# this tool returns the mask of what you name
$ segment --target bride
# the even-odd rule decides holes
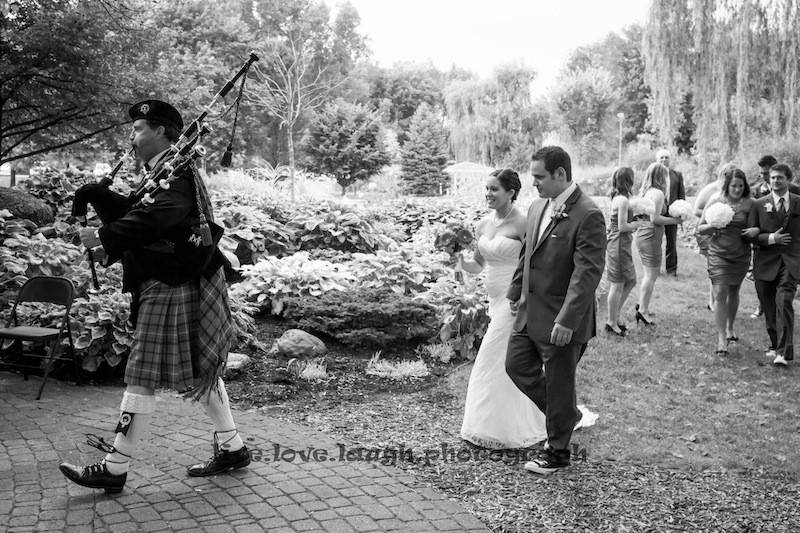
[[[465,412],[461,430],[461,438],[484,448],[505,449],[529,447],[547,438],[544,415],[529,398],[516,387],[505,372],[505,359],[507,344],[511,333],[513,318],[505,295],[518,262],[526,229],[526,217],[513,204],[522,188],[518,173],[510,169],[499,169],[491,173],[486,184],[487,206],[495,212],[480,221],[477,227],[477,247],[472,260],[458,256],[462,269],[473,274],[484,271],[489,303],[490,324],[483,339],[470,376],[465,403]],[[577,427],[592,426],[599,416],[579,405],[583,416]]]

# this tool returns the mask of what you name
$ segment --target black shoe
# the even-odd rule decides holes
[[[115,475],[109,473],[106,466],[103,462],[90,465],[83,467],[76,466],[65,462],[59,466],[60,471],[69,479],[78,485],[90,488],[103,489],[109,494],[115,494],[121,492],[126,481],[127,473]]]
[[[206,462],[188,467],[187,471],[190,476],[197,477],[201,477],[210,476],[230,471],[248,466],[251,461],[251,456],[249,451],[245,445],[241,449],[232,451],[221,450],[215,446],[214,456]]]
[[[528,462],[524,466],[525,470],[544,475],[550,474],[560,469],[567,468],[570,464],[570,450],[558,450],[546,449],[538,458]]]
[[[627,331],[627,327],[625,324],[619,323],[618,322],[617,326],[621,332],[626,333]]]
[[[652,321],[651,321],[644,317],[644,315],[638,310],[638,306],[637,304],[637,309],[635,315],[635,317],[637,324],[641,321],[645,326],[652,326],[656,324]]]
[[[619,330],[614,329],[614,327],[606,322],[605,327],[605,332],[619,337],[623,337],[625,336],[625,332],[620,328]]]

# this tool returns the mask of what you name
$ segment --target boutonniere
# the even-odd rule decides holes
[[[764,205],[765,211],[769,213],[774,211],[774,207],[772,203],[767,203]]]
[[[559,204],[553,211],[551,218],[555,222],[566,219],[569,215],[566,211],[566,204]]]

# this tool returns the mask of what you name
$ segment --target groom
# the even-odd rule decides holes
[[[575,381],[576,366],[586,347],[588,340],[595,335],[595,291],[600,281],[604,267],[606,236],[605,222],[601,210],[572,180],[570,156],[561,147],[550,146],[542,148],[533,155],[532,173],[540,198],[534,201],[528,212],[526,237],[518,265],[507,294],[515,321],[506,356],[506,371],[518,388],[531,399],[546,416],[547,442],[539,458],[525,464],[525,469],[546,475],[569,465],[570,459],[569,445],[573,430],[581,416],[576,404]]]

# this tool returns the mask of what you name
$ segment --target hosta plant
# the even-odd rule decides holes
[[[441,342],[449,343],[456,352],[463,358],[474,359],[489,322],[488,304],[482,284],[478,278],[468,276],[463,285],[447,278],[442,278],[432,285],[428,292],[420,294],[417,298],[433,305],[437,308],[440,325],[439,330],[439,338]]]
[[[264,257],[254,265],[246,265],[242,267],[243,281],[234,285],[231,290],[243,296],[246,301],[256,304],[260,310],[276,315],[282,315],[285,298],[289,296],[317,296],[332,290],[344,291],[352,287],[355,281],[353,275],[346,269],[327,261],[310,259],[308,252],[299,252],[283,258]]]
[[[0,287],[20,287],[28,278],[39,275],[54,276],[62,276],[70,278],[75,265],[79,263],[83,256],[83,252],[79,247],[58,239],[47,239],[39,233],[29,237],[22,234],[18,234],[13,237],[7,238],[0,247]]]
[[[315,206],[307,205],[297,211],[287,225],[295,230],[298,237],[299,249],[304,250],[315,248],[328,248],[345,251],[358,252],[372,252],[379,249],[388,249],[394,242],[390,238],[377,232],[371,223],[355,212],[331,207],[321,209]]]

